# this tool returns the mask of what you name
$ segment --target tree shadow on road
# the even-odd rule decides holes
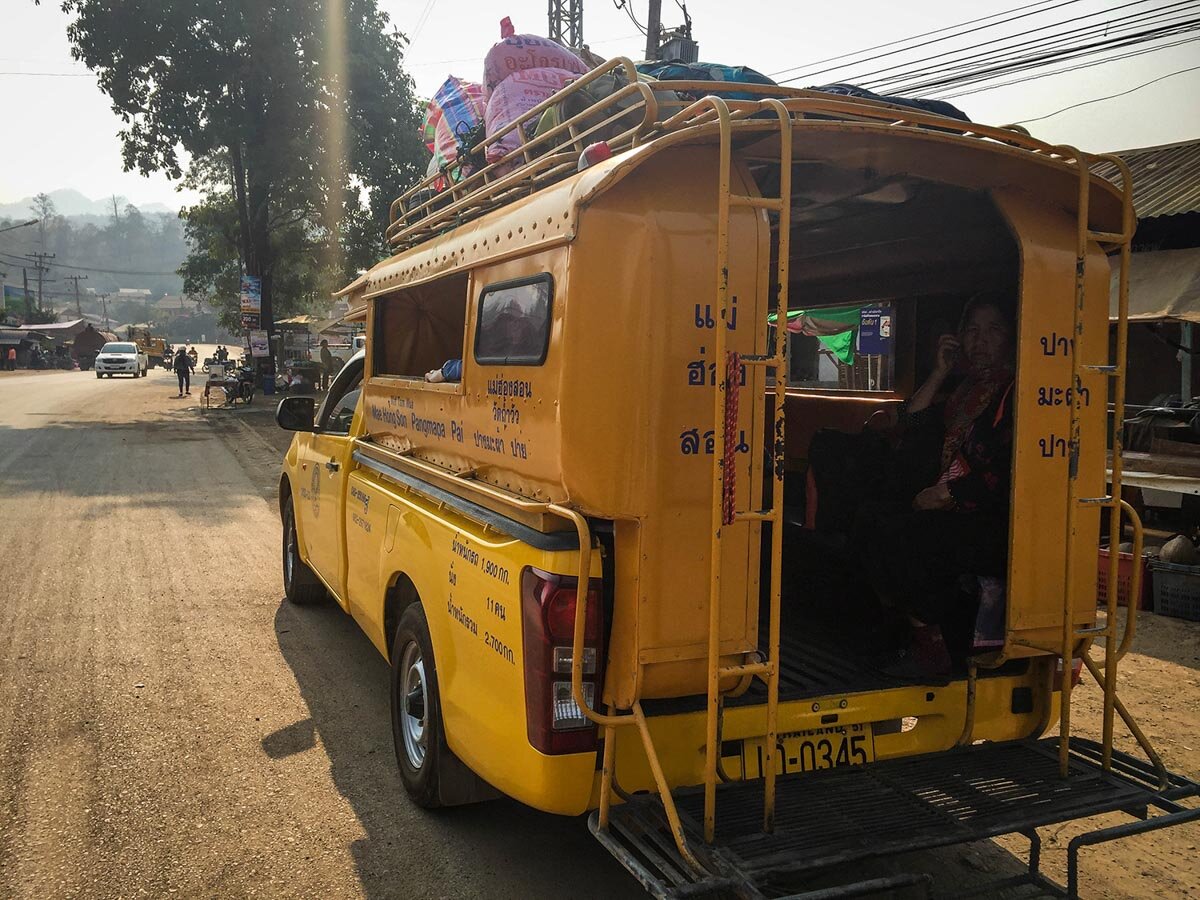
[[[15,428],[0,423],[0,475],[6,496],[40,498],[53,494],[103,500],[92,509],[82,511],[84,519],[105,517],[116,511],[134,511],[165,507],[190,520],[209,520],[227,514],[231,505],[263,494],[251,472],[245,477],[232,477],[225,449],[230,442],[222,428],[196,416],[194,410],[172,410],[165,419],[119,422],[78,419],[55,419],[33,428]],[[229,449],[239,463],[239,454]]]
[[[314,729],[328,757],[335,786],[352,807],[367,836],[350,846],[365,896],[372,898],[431,896],[541,897],[546,896],[593,897],[645,896],[641,889],[591,836],[583,818],[572,819],[541,813],[507,798],[478,805],[426,812],[410,802],[400,782],[392,745],[387,664],[353,620],[332,602],[302,609],[283,602],[274,618],[279,645],[312,716],[264,738],[264,752],[276,758],[285,749],[305,750],[305,736]]]

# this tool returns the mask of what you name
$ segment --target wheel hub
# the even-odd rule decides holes
[[[405,752],[413,768],[419,769],[423,766],[427,752],[426,712],[428,707],[428,696],[422,654],[416,642],[410,642],[405,649],[401,667],[402,675],[402,705],[400,722]]]

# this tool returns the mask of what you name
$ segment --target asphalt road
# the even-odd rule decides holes
[[[173,376],[156,369],[146,379],[96,379],[86,371],[0,377],[0,897],[277,896],[306,897],[639,897],[638,887],[590,836],[583,821],[543,815],[508,800],[430,815],[409,804],[396,774],[389,724],[386,663],[336,606],[299,610],[281,604],[278,515],[272,497],[278,454],[229,413],[198,411],[198,395],[177,401]]]

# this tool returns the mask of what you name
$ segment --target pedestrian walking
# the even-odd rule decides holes
[[[320,343],[321,377],[321,391],[327,391],[333,367],[333,356],[328,346],[328,340],[322,339]]]
[[[178,398],[190,395],[190,376],[195,364],[181,345],[174,358],[173,367],[178,379],[179,389]]]

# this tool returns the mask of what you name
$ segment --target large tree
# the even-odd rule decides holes
[[[247,274],[262,276],[263,316],[269,324],[277,288],[283,288],[280,264],[281,237],[293,229],[320,245],[324,267],[350,274],[339,237],[362,232],[342,223],[361,221],[361,193],[381,235],[391,199],[423,170],[423,151],[418,136],[419,112],[410,80],[401,67],[405,38],[393,29],[374,0],[63,0],[62,9],[75,17],[67,29],[75,57],[93,69],[125,125],[121,132],[125,168],[183,177],[186,157],[198,184],[206,185],[205,202],[194,209],[201,221],[187,224],[192,239],[207,237],[216,211],[235,222],[239,263]]]

